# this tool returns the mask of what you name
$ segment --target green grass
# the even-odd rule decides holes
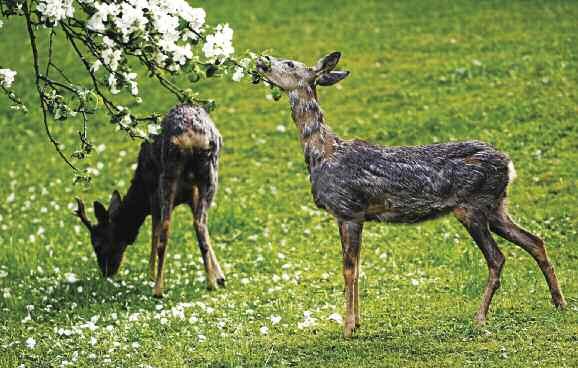
[[[0,32],[1,63],[18,70],[16,89],[32,108],[28,116],[10,111],[3,100],[0,113],[0,367],[76,366],[145,367],[237,367],[243,366],[359,367],[394,366],[423,367],[461,366],[532,367],[574,367],[578,365],[578,168],[578,57],[578,4],[564,1],[534,2],[399,1],[331,2],[256,1],[203,3],[211,22],[228,21],[236,31],[236,48],[274,49],[274,54],[312,63],[334,49],[343,51],[342,66],[353,73],[340,87],[319,91],[331,127],[343,137],[359,137],[386,145],[406,145],[470,139],[486,140],[512,156],[520,176],[511,189],[511,213],[522,225],[545,238],[569,305],[563,314],[552,307],[544,278],[530,257],[519,248],[499,240],[507,259],[500,289],[493,302],[487,326],[479,328],[472,323],[488,272],[482,256],[461,226],[452,217],[412,227],[371,224],[366,227],[362,258],[362,327],[352,340],[343,340],[341,326],[326,319],[332,312],[343,313],[340,247],[336,226],[330,216],[315,209],[297,135],[290,119],[287,98],[275,103],[265,99],[266,88],[213,80],[197,87],[207,96],[217,98],[220,107],[212,114],[224,138],[220,190],[210,216],[210,233],[227,277],[227,289],[207,293],[189,211],[177,209],[168,254],[165,299],[155,300],[146,276],[151,223],[147,220],[136,244],[129,249],[121,272],[112,282],[100,279],[88,237],[69,208],[74,196],[107,201],[114,187],[126,192],[139,144],[116,132],[103,115],[92,121],[91,138],[107,147],[84,163],[100,170],[89,188],[72,185],[72,175],[54,153],[42,131],[30,74],[31,66],[22,25],[11,20]],[[141,85],[148,106],[166,112],[175,101],[151,81]],[[58,138],[73,152],[78,125],[53,123]],[[72,74],[81,66],[64,50],[58,55]],[[310,311],[318,323],[313,327],[299,330],[304,311]],[[78,282],[66,282],[66,273],[75,273]],[[93,318],[97,329],[80,328]],[[271,315],[282,316],[281,323],[272,326]],[[35,338],[34,349],[25,347],[27,338]],[[262,326],[270,328],[267,336],[259,333]]]

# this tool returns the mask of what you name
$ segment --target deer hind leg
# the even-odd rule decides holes
[[[460,222],[464,225],[475,242],[482,252],[488,265],[489,275],[480,306],[475,318],[476,323],[483,324],[486,320],[487,314],[493,297],[496,291],[500,286],[500,277],[503,266],[505,262],[505,258],[499,249],[489,230],[488,221],[485,215],[482,211],[473,210],[461,208],[457,208],[454,213]]]
[[[360,315],[359,298],[359,290],[358,283],[359,275],[361,271],[360,266],[360,248],[359,246],[358,253],[356,259],[356,269],[354,283],[354,299],[355,321],[355,327],[356,329],[360,327],[361,325]]]
[[[514,223],[507,213],[502,203],[499,209],[494,215],[490,217],[490,229],[499,236],[519,246],[532,256],[540,268],[548,284],[553,303],[557,308],[562,309],[566,307],[566,302],[560,288],[554,269],[547,255],[543,240]]]
[[[356,289],[357,286],[359,258],[361,245],[362,224],[350,222],[339,222],[340,237],[342,245],[343,265],[343,273],[345,285],[346,307],[346,312],[344,328],[344,337],[351,337],[359,320],[359,310],[358,293]]]
[[[196,233],[199,247],[207,276],[207,286],[209,290],[213,290],[220,286],[225,287],[225,278],[211,245],[207,224],[208,216],[208,212],[214,193],[213,185],[200,185],[193,188],[192,201],[191,207],[194,215],[194,226]]]
[[[164,281],[164,275],[163,271],[164,267],[165,254],[168,243],[168,240],[170,229],[171,218],[180,172],[179,168],[173,168],[172,170],[163,172],[160,177],[159,193],[160,203],[160,213],[161,213],[159,226],[157,248],[156,246],[158,259],[157,270],[154,292],[155,297],[162,297]]]
[[[161,225],[159,210],[155,207],[157,207],[157,203],[151,200],[152,216],[151,214],[152,220],[151,249],[149,260],[149,275],[150,279],[154,281],[156,278],[156,274],[155,270],[156,262],[157,246],[159,241],[160,231],[160,223]]]

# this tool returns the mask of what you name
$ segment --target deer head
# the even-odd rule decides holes
[[[108,209],[105,208],[104,205],[97,201],[94,202],[94,210],[97,220],[97,224],[93,225],[86,215],[83,202],[78,197],[76,199],[78,207],[75,213],[90,233],[92,245],[96,255],[99,267],[104,277],[111,277],[117,273],[121,263],[126,245],[119,238],[117,240],[116,221],[122,201],[119,192],[113,191]]]
[[[271,83],[277,86],[286,92],[290,92],[297,89],[307,86],[329,86],[337,83],[345,78],[349,75],[349,71],[340,71],[334,70],[340,60],[341,52],[333,52],[320,59],[315,66],[309,67],[303,63],[296,61],[276,58],[269,56],[260,57],[257,61],[257,71],[264,76]]]

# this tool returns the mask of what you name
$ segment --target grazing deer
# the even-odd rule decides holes
[[[209,290],[224,285],[225,280],[219,264],[211,246],[207,226],[207,213],[217,189],[218,173],[218,161],[222,140],[218,131],[208,114],[202,107],[183,104],[172,109],[165,118],[162,124],[162,132],[151,142],[142,143],[138,158],[138,164],[126,197],[122,198],[117,191],[113,191],[108,210],[99,202],[94,202],[94,212],[98,221],[95,226],[87,219],[83,202],[77,198],[78,208],[75,213],[90,232],[92,243],[102,275],[108,277],[115,275],[119,268],[126,248],[135,241],[141,226],[148,215],[152,215],[152,245],[149,263],[150,278],[155,280],[154,296],[161,297],[163,290],[163,268],[169,233],[172,210],[180,204],[187,204],[191,208],[194,218],[194,225],[207,276]],[[155,275],[155,261],[158,256],[158,263]]]
[[[452,212],[467,230],[485,257],[489,270],[489,277],[475,321],[484,323],[493,296],[500,284],[500,276],[505,260],[490,231],[523,248],[535,259],[544,274],[556,307],[563,308],[566,304],[542,240],[514,223],[506,211],[507,186],[515,178],[514,166],[508,157],[485,143],[473,141],[410,147],[384,147],[357,140],[342,140],[326,124],[317,96],[316,87],[333,85],[348,76],[349,72],[334,70],[340,58],[340,52],[334,52],[323,58],[312,68],[295,61],[264,57],[258,59],[257,70],[268,82],[277,86],[288,94],[294,122],[298,128],[312,187],[312,192],[316,205],[332,214],[337,220],[342,246],[346,301],[345,336],[349,337],[360,324],[358,294],[358,283],[362,229],[365,221],[377,221],[397,223],[415,223],[438,217]]]

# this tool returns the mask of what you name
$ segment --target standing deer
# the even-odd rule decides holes
[[[147,215],[152,215],[152,244],[149,262],[149,272],[151,279],[155,280],[154,296],[162,298],[163,288],[163,269],[173,208],[181,204],[187,204],[191,208],[194,218],[194,225],[206,272],[209,290],[224,285],[225,279],[210,243],[207,225],[207,213],[217,189],[218,173],[218,161],[222,140],[218,131],[207,112],[202,107],[183,104],[172,109],[165,118],[162,124],[162,132],[151,142],[142,143],[138,158],[138,164],[126,197],[122,198],[117,191],[113,191],[108,210],[98,201],[94,202],[94,212],[98,221],[95,226],[87,219],[83,202],[77,198],[77,215],[90,232],[92,243],[102,275],[109,278],[117,273],[128,245],[133,244]],[[155,274],[155,261],[158,256],[158,263]]]
[[[315,204],[333,215],[337,220],[342,247],[346,302],[346,315],[343,334],[348,338],[361,323],[358,296],[358,283],[362,229],[365,221],[377,221],[397,223],[415,223],[439,217],[452,212],[467,230],[485,257],[489,271],[489,277],[475,321],[484,324],[493,295],[500,285],[500,276],[505,260],[490,231],[521,247],[533,257],[543,272],[549,287],[554,305],[562,309],[566,304],[542,240],[514,223],[506,211],[507,186],[515,176],[514,166],[508,156],[481,142],[473,141],[410,147],[384,147],[357,140],[342,140],[326,124],[317,96],[316,87],[333,85],[347,77],[349,72],[334,70],[341,56],[338,51],[323,57],[313,68],[296,61],[264,57],[258,59],[257,70],[268,82],[277,86],[288,94],[294,122],[298,128],[311,183]]]

